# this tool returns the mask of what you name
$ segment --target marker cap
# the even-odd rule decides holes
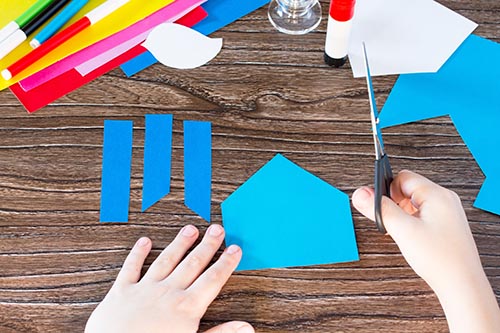
[[[34,49],[40,46],[42,44],[36,39],[32,39],[30,42],[30,46]]]
[[[5,81],[6,80],[10,80],[12,77],[12,76],[9,70],[8,69],[4,69],[1,73],[1,74]]]
[[[19,25],[14,21],[12,21],[0,30],[0,42],[4,41],[6,39],[13,33],[17,30],[19,29]]]
[[[16,48],[23,42],[26,40],[26,35],[21,29],[17,30],[6,39],[2,42],[0,44],[0,60],[2,59]]]

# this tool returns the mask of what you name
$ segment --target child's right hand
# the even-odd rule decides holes
[[[383,221],[388,232],[397,244],[408,263],[434,290],[446,288],[450,281],[464,275],[468,275],[471,270],[482,270],[480,259],[463,209],[459,198],[455,193],[432,182],[422,176],[409,171],[401,171],[391,184],[391,200],[384,196],[382,202]],[[353,195],[353,204],[357,210],[370,219],[374,220],[374,194],[372,189],[364,187],[357,190]]]
[[[437,294],[448,317],[451,331],[478,332],[497,332],[500,328],[500,314],[496,300],[483,270],[477,249],[465,214],[458,195],[432,182],[424,177],[409,171],[401,171],[391,184],[391,199],[383,196],[382,205],[382,214],[385,227],[399,247],[403,255],[409,264],[430,286]],[[374,191],[370,188],[364,187],[357,190],[352,197],[353,204],[358,211],[370,219],[374,221]],[[483,320],[493,326],[471,326],[475,322]],[[460,316],[463,320],[450,320],[450,316]],[[475,314],[477,318],[469,317]]]

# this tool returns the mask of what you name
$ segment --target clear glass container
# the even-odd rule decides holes
[[[283,33],[297,35],[305,34],[311,31],[317,27],[321,20],[321,7],[318,0],[272,0],[269,7],[268,14],[269,20],[276,29]]]

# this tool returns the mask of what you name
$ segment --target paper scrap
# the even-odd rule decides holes
[[[372,76],[393,74],[435,72],[444,64],[449,57],[477,26],[477,24],[453,11],[434,1],[430,0],[357,0],[354,15],[348,54],[354,77],[366,76],[363,63],[362,42],[366,43]]]
[[[166,23],[157,26],[149,34],[146,40],[142,45],[146,48],[164,65],[172,68],[183,69],[192,69],[204,65],[217,56],[221,49],[223,43],[221,38],[213,39],[191,29],[175,23]]]
[[[101,197],[100,214],[100,222],[128,222],[130,186],[133,122],[131,121],[126,121],[104,120],[104,134],[102,164]]]
[[[144,170],[142,200],[142,210],[143,212],[153,205],[170,192],[171,164],[172,142],[172,128],[173,116],[169,114],[149,114],[145,116],[145,133],[144,156]]]
[[[348,195],[337,189],[278,154],[228,197],[221,205],[223,222],[226,233],[226,245],[237,244],[243,249],[243,256],[237,270],[248,270],[326,264],[354,261],[359,259]]]
[[[150,31],[156,26],[165,22],[173,22],[191,11],[206,0],[178,0],[134,24],[116,33],[72,54],[67,54],[63,59],[48,66],[22,80],[21,85],[26,92],[76,67],[82,75],[86,75],[95,69],[144,41]],[[169,0],[161,0],[168,2]]]
[[[244,1],[224,0],[211,0],[201,6],[208,12],[208,18],[196,25],[193,29],[207,36],[217,30],[218,30],[240,18],[269,3],[269,0],[248,0]],[[129,77],[158,62],[150,52],[146,52],[123,64],[121,67],[125,74]]]
[[[500,146],[500,105],[498,101],[498,93],[500,89],[500,62],[500,44],[471,34],[437,73],[401,75],[394,86],[380,114],[380,127],[387,127],[440,116],[449,115],[462,139],[486,176],[486,180],[475,203],[476,207],[498,214],[500,213],[500,203],[493,192],[494,184],[499,184],[500,174],[500,164],[498,160],[497,153]]]
[[[211,132],[211,123],[200,121],[184,121],[184,167],[185,189],[185,205],[199,215],[209,223],[211,218],[211,188],[212,166],[212,160],[211,149],[212,145]]]

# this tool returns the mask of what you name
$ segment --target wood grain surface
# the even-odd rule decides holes
[[[156,65],[129,79],[118,68],[30,116],[8,90],[0,94],[0,332],[82,332],[87,318],[111,285],[126,255],[137,238],[145,234],[153,239],[155,249],[148,259],[148,265],[184,224],[193,223],[204,231],[208,225],[183,205],[182,120],[210,120],[213,124],[213,222],[221,223],[220,203],[269,159],[279,152],[350,195],[358,186],[372,184],[374,156],[365,79],[353,79],[350,68],[331,69],[323,61],[326,19],[314,33],[296,37],[277,33],[267,20],[267,8],[262,8],[212,35],[224,38],[224,46],[220,55],[208,65],[194,70],[180,71]],[[247,320],[260,332],[444,332],[448,330],[442,310],[433,292],[410,268],[391,239],[378,233],[373,223],[353,211],[361,261],[347,264],[243,272],[234,275],[204,317],[202,329],[227,320]],[[457,192],[463,201],[486,272],[499,299],[500,292],[500,217],[471,207],[485,178],[447,116],[384,130],[386,145],[394,170],[412,169]],[[103,119],[130,119],[134,121],[134,139],[130,222],[126,224],[99,224],[99,213]],[[146,113],[170,113],[174,115],[172,193],[145,213],[140,212],[141,200],[144,117]],[[479,23],[478,35],[500,42],[500,3],[496,0],[454,0],[441,3]],[[376,77],[374,83],[379,105],[383,105],[396,77]],[[327,13],[328,1],[322,0],[323,11]]]

